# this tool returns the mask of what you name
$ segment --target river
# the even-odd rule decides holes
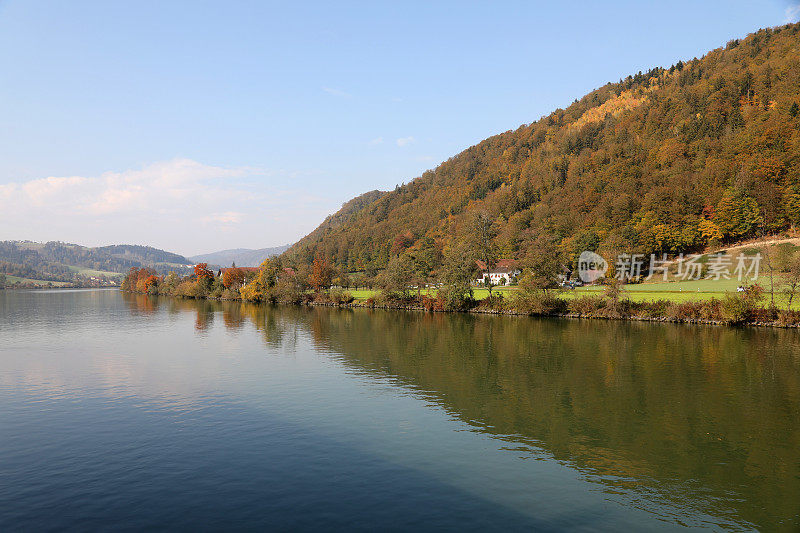
[[[0,291],[0,530],[120,529],[425,530],[672,530],[678,528],[789,531],[800,529],[800,332],[791,330],[678,325],[672,324],[288,307],[159,298],[102,290],[9,291]]]

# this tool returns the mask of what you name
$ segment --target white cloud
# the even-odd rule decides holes
[[[62,240],[90,245],[117,243],[149,244],[188,254],[202,249],[269,246],[293,241],[311,230],[341,202],[311,195],[300,186],[292,187],[294,179],[302,182],[304,175],[245,167],[229,168],[207,165],[188,159],[177,159],[151,164],[138,169],[108,172],[95,176],[50,177],[0,185],[0,239]]]
[[[241,223],[243,218],[243,214],[238,212],[230,211],[220,213],[214,213],[204,218],[205,221],[213,223],[230,224],[237,224]]]
[[[800,3],[788,6],[785,11],[785,23],[792,23],[800,21]]]
[[[334,96],[341,97],[351,98],[353,96],[352,95],[344,91],[338,89],[327,87],[322,87],[322,90],[327,93]]]
[[[384,141],[385,140],[381,137],[378,137],[371,140],[370,140],[368,144],[373,146],[376,145],[382,144]]]
[[[398,138],[396,141],[397,146],[402,147],[406,146],[415,142],[415,138],[412,136],[402,138]]]

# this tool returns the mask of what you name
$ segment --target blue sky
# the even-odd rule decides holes
[[[362,2],[357,3],[0,1],[0,239],[64,240],[92,245],[125,242],[149,244],[189,255],[223,248],[271,246],[297,240],[352,196],[369,190],[394,188],[485,137],[534,121],[603,84],[639,71],[695,57],[755,30],[797,19],[797,3],[783,1],[563,2]]]

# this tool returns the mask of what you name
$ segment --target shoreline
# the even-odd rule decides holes
[[[679,318],[665,316],[644,316],[635,314],[612,316],[602,316],[594,314],[568,313],[527,313],[516,310],[506,309],[482,309],[478,307],[462,310],[450,310],[429,308],[421,305],[395,304],[368,304],[362,301],[355,301],[346,303],[307,301],[292,304],[282,303],[249,302],[240,298],[228,298],[208,296],[198,297],[164,294],[151,295],[143,292],[119,290],[123,293],[190,300],[207,300],[223,302],[236,302],[256,304],[305,307],[327,307],[343,309],[368,309],[413,311],[431,313],[495,315],[526,317],[574,319],[581,320],[596,320],[650,322],[693,325],[724,326],[735,328],[750,327],[790,329],[800,329],[800,322],[790,323],[782,323],[778,320],[771,321],[755,320],[735,323],[721,319]]]

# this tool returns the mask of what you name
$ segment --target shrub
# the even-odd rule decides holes
[[[463,311],[467,310],[473,306],[475,302],[470,293],[464,291],[457,287],[446,285],[437,290],[437,300],[441,303],[437,304],[444,310],[449,311]]]
[[[419,300],[421,305],[428,311],[441,311],[445,310],[445,303],[444,299],[437,294],[437,298],[432,298],[426,295],[422,295]]]
[[[604,306],[598,310],[599,315],[608,318],[621,318],[630,316],[632,305],[630,299],[605,298]]]
[[[723,319],[730,324],[740,324],[754,320],[757,312],[758,303],[763,293],[763,288],[756,284],[746,288],[743,292],[731,293],[725,295],[720,303]]]
[[[258,302],[264,300],[264,295],[262,291],[261,283],[254,281],[238,289],[242,299],[246,301]]]
[[[414,304],[417,302],[416,297],[403,291],[389,290],[384,289],[378,292],[374,297],[375,305],[382,306],[409,306]]]
[[[502,295],[494,295],[483,299],[478,304],[477,308],[481,310],[492,311],[502,311],[506,309],[505,301]]]
[[[338,305],[347,304],[353,302],[354,298],[350,292],[340,288],[334,288],[329,290],[328,296],[329,300],[333,303]]]
[[[671,305],[670,301],[663,299],[653,301],[643,302],[635,306],[634,307],[639,315],[648,318],[664,318],[670,315],[668,311]]]
[[[582,316],[594,316],[598,310],[604,308],[605,302],[603,298],[599,296],[581,296],[573,299],[568,302],[568,306],[569,312]]]
[[[204,287],[200,285],[197,281],[191,280],[186,280],[179,284],[176,289],[176,295],[187,298],[198,298],[205,295]]]
[[[724,320],[731,324],[741,324],[750,320],[753,310],[745,298],[737,294],[726,294],[721,301],[722,316]]]
[[[794,326],[800,324],[800,313],[796,311],[787,310],[783,310],[779,312],[778,311],[777,320],[778,325],[785,327]]]
[[[290,305],[296,305],[302,303],[305,298],[305,293],[301,286],[296,281],[293,277],[285,277],[281,276],[278,281],[274,289],[274,300],[280,303]]]
[[[700,309],[700,318],[704,320],[723,320],[722,302],[716,298],[712,298],[711,300],[704,302]]]
[[[667,317],[681,321],[698,320],[702,318],[703,309],[707,304],[706,302],[690,301],[685,302],[675,303],[668,306],[666,310]]]
[[[781,313],[776,306],[765,307],[755,306],[751,315],[751,320],[758,322],[774,322],[778,320]]]
[[[223,297],[223,292],[226,290],[222,284],[216,284],[216,283],[211,286],[207,292],[208,297],[213,298],[219,298]]]
[[[225,288],[221,294],[221,298],[228,300],[234,300],[239,299],[240,294],[238,289],[230,288]]]
[[[510,305],[513,310],[522,313],[530,315],[553,315],[566,313],[568,309],[568,303],[563,299],[553,295],[543,292],[530,292],[526,293],[521,291],[512,297]]]

